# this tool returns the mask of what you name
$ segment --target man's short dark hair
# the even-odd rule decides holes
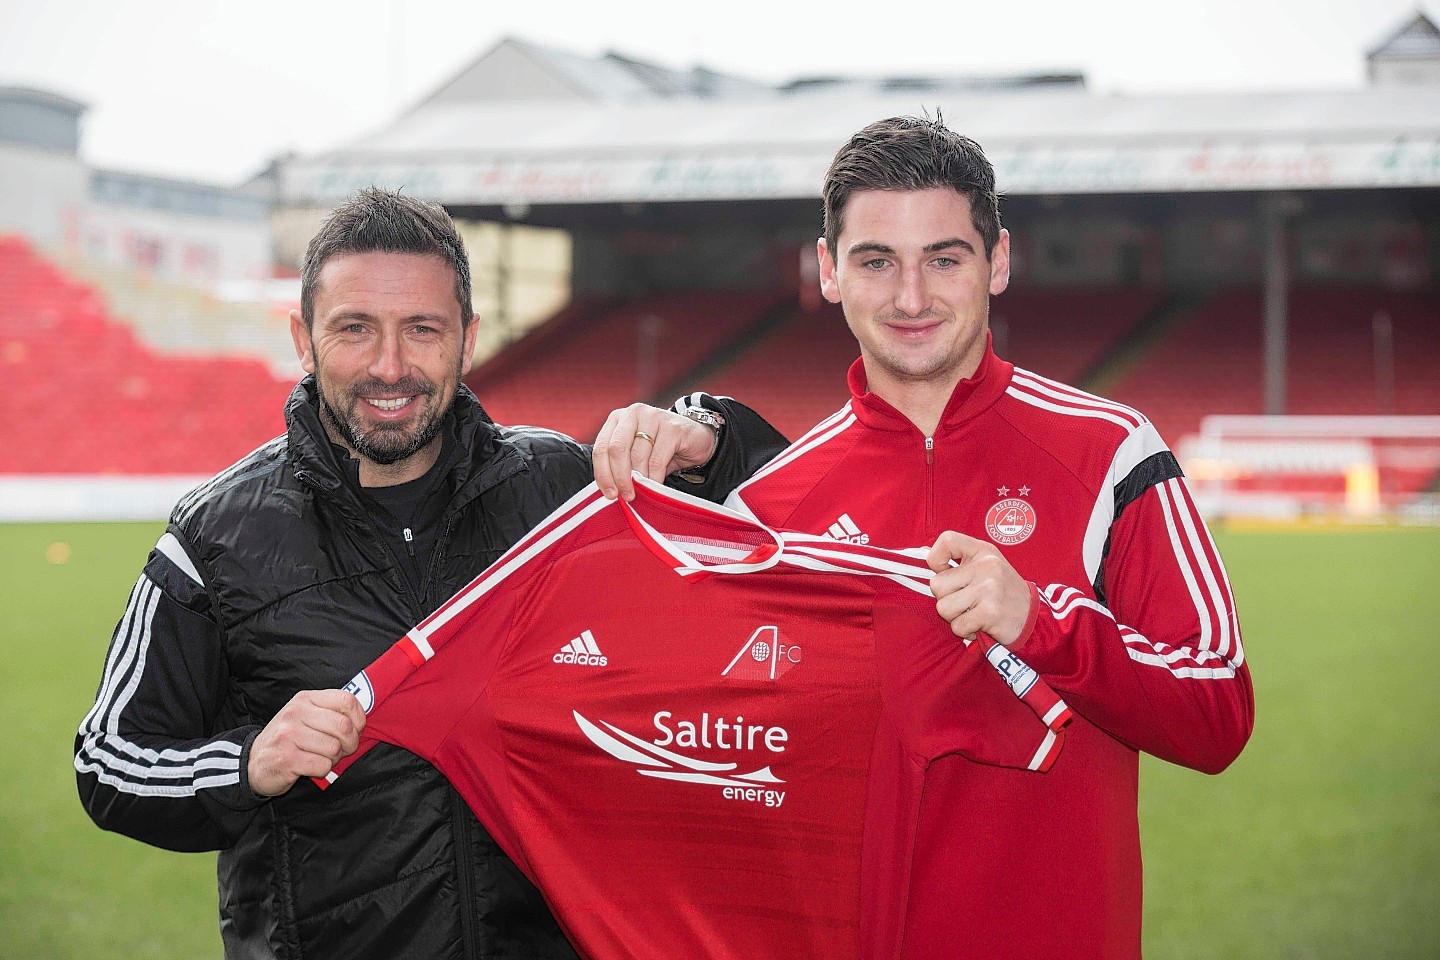
[[[343,201],[325,220],[320,230],[308,244],[301,272],[301,314],[307,328],[313,327],[315,297],[322,268],[332,257],[371,252],[400,253],[439,257],[451,266],[455,275],[455,294],[466,326],[473,318],[469,259],[451,216],[440,205],[375,187],[368,187]]]
[[[982,238],[988,259],[1000,237],[1001,225],[994,171],[979,144],[946,128],[940,116],[935,118],[899,117],[873,122],[854,135],[836,154],[826,174],[823,187],[824,237],[833,257],[840,255],[835,246],[843,229],[845,208],[853,192],[866,190],[914,191],[942,187],[952,188],[969,200],[973,225]]]

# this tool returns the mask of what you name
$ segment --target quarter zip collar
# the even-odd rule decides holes
[[[344,465],[333,451],[330,439],[321,422],[318,407],[318,392],[314,376],[310,374],[297,383],[287,400],[284,409],[287,431],[288,456],[297,475],[309,485],[324,492],[332,493],[344,487]]]
[[[954,431],[989,408],[1003,395],[1010,384],[1014,367],[994,354],[990,335],[987,330],[986,350],[974,375],[958,382],[947,403],[933,437],[939,438]],[[858,419],[868,427],[879,430],[902,432],[919,432],[911,420],[889,403],[868,390],[868,380],[862,358],[857,358],[850,367],[847,378],[852,397],[851,407]]]

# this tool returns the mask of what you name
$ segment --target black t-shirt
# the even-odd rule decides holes
[[[442,449],[434,464],[424,475],[414,480],[392,486],[362,487],[359,483],[359,460],[346,456],[347,473],[369,509],[370,519],[395,556],[408,581],[417,593],[422,592],[426,574],[440,531],[440,527],[452,490],[448,478],[459,452],[453,417],[449,417],[441,431]]]

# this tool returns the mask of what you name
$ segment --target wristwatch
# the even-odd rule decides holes
[[[725,417],[717,412],[698,406],[691,405],[686,407],[682,415],[711,429],[715,435],[716,446],[711,455],[711,460],[718,450],[723,430],[726,424]],[[706,462],[676,473],[675,475],[686,482],[698,484],[706,481],[706,468],[709,463],[709,459]]]

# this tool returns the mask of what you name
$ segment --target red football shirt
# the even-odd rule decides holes
[[[1022,662],[988,641],[964,646],[936,616],[926,583],[931,573],[915,556],[802,535],[777,534],[738,515],[644,482],[633,505],[604,499],[592,484],[350,683],[369,715],[361,750],[338,765],[331,780],[378,739],[397,744],[429,760],[445,773],[504,849],[538,885],[581,955],[600,958],[897,956],[920,798],[929,761],[953,753],[1036,777],[1056,756],[1070,711]]]

